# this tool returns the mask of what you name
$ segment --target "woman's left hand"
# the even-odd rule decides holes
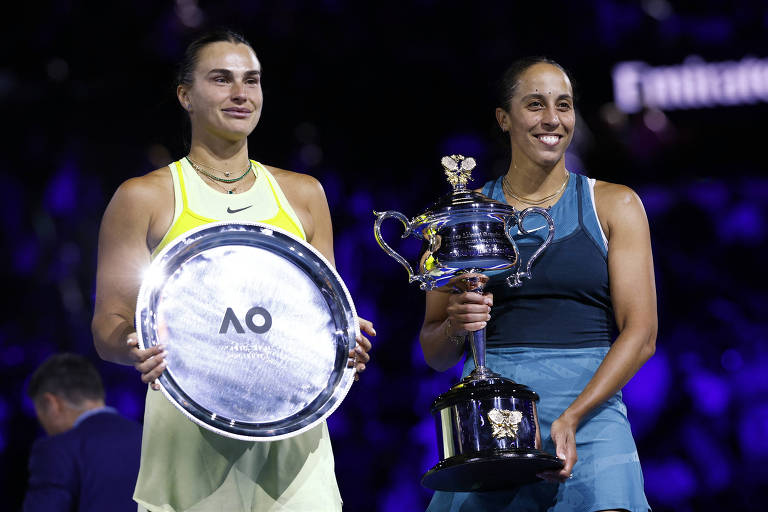
[[[350,350],[349,355],[348,367],[356,367],[355,381],[359,380],[359,374],[364,371],[366,367],[365,363],[371,359],[368,353],[372,347],[370,340],[362,333],[364,333],[370,336],[376,336],[376,332],[373,326],[372,322],[358,317],[359,323],[360,333],[356,338],[357,344],[353,350]]]
[[[566,416],[562,415],[551,424],[550,436],[554,443],[557,457],[564,461],[564,468],[559,471],[551,471],[539,473],[537,476],[549,482],[563,482],[572,476],[573,468],[578,459],[575,440],[575,432],[578,426],[578,422],[569,420]]]

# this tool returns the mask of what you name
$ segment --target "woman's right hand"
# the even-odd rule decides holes
[[[160,385],[156,381],[168,365],[165,359],[167,355],[163,345],[159,345],[146,349],[140,349],[136,333],[130,333],[126,341],[129,347],[129,355],[133,363],[134,368],[141,373],[141,378],[142,382],[149,384],[152,389],[156,391],[160,389]]]
[[[476,331],[486,327],[488,320],[490,320],[490,311],[493,304],[493,295],[490,293],[482,294],[475,292],[450,293],[446,310],[448,321],[447,335],[452,336],[456,336],[464,334],[469,331]]]
[[[426,363],[436,371],[444,371],[456,365],[463,358],[465,337],[469,331],[477,331],[485,327],[490,317],[490,309],[493,304],[493,294],[481,294],[467,289],[478,289],[487,283],[488,278],[481,274],[465,274],[451,279],[444,285],[427,292],[425,317],[419,337]]]

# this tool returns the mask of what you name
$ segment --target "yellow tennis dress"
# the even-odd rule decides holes
[[[221,436],[200,427],[187,418],[160,393],[151,390],[147,392],[140,470],[133,500],[151,512],[273,512],[341,511],[341,499],[334,471],[334,461],[326,422],[306,432],[288,439],[270,442],[245,442]],[[273,225],[306,239],[301,223],[271,173],[258,162],[252,161],[256,181],[249,190],[240,194],[228,194],[217,192],[205,183],[185,159],[170,165],[174,186],[175,208],[172,225],[153,253],[153,257],[166,245],[180,235],[198,226],[219,220],[257,221]]]

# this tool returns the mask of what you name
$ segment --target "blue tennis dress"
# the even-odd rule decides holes
[[[525,279],[521,288],[510,288],[505,285],[506,272],[491,276],[486,289],[495,296],[487,331],[487,365],[496,372],[528,386],[539,394],[538,414],[544,451],[554,454],[555,448],[550,436],[550,426],[584,389],[607,353],[615,333],[614,317],[610,299],[607,264],[607,244],[597,218],[593,196],[594,180],[572,173],[565,192],[549,212],[555,224],[555,239],[534,264],[530,281]],[[642,471],[620,391],[584,418],[576,433],[578,460],[573,470],[573,477],[564,483],[539,482],[504,491],[467,493],[435,492],[428,512],[586,512],[621,509],[637,512],[646,512],[650,509],[644,493]],[[524,265],[547,235],[546,223],[539,215],[529,215],[524,226],[530,235],[515,235]],[[484,184],[483,193],[496,200],[506,202],[500,178]],[[475,365],[468,357],[463,374],[468,375]]]

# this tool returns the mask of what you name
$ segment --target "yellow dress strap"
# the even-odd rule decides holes
[[[242,194],[252,196],[252,201],[258,201],[267,204],[274,202],[277,212],[271,217],[265,218],[257,213],[251,217],[247,216],[241,220],[271,224],[294,234],[306,240],[306,235],[300,220],[287,199],[273,175],[259,162],[252,161],[264,176],[269,188],[262,185]],[[188,187],[186,182],[184,169],[180,160],[170,166],[171,171],[174,175],[174,198],[177,203],[174,208],[174,216],[170,228],[152,253],[152,259],[170,242],[190,230],[205,224],[225,220],[224,218],[215,218],[202,215],[195,210],[202,205],[191,205]],[[219,200],[218,195],[204,195],[200,200],[207,201],[206,205]],[[205,194],[216,194],[216,192],[206,190]]]
[[[202,216],[192,211],[189,207],[188,199],[181,162],[177,161],[170,169],[173,174],[175,166],[176,179],[174,181],[174,198],[180,197],[181,201],[181,208],[174,206],[174,215],[171,226],[159,243],[152,252],[151,257],[153,259],[169,243],[177,237],[186,232],[196,227],[213,222],[217,220]],[[179,193],[177,195],[175,189],[178,183]]]
[[[253,162],[263,171],[268,183],[274,199],[278,207],[278,213],[271,219],[266,222],[277,226],[299,235],[302,239],[306,240],[307,238],[301,222],[276,181],[276,178],[263,165],[255,161]]]

